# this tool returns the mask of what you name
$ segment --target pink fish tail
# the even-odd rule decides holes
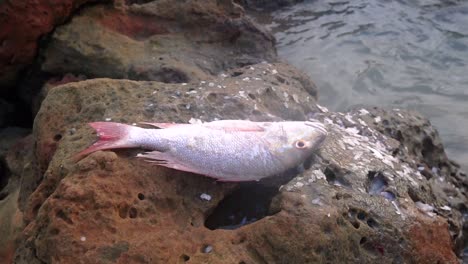
[[[135,127],[128,125],[119,123],[111,122],[94,122],[88,124],[95,129],[99,137],[99,139],[94,144],[82,151],[77,154],[75,158],[79,159],[89,154],[97,151],[102,150],[121,148],[129,148],[137,146],[128,141],[128,136]]]

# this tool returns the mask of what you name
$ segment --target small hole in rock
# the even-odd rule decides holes
[[[350,208],[348,211],[348,215],[350,218],[354,218],[356,216],[357,212],[357,210],[353,208]]]
[[[56,228],[54,228],[50,230],[50,234],[53,235],[58,235],[60,232],[60,230]]]
[[[60,210],[56,212],[56,217],[57,217],[63,220],[67,223],[71,225],[73,224],[73,222],[64,211]]]
[[[367,220],[367,224],[369,227],[374,228],[378,226],[377,222],[373,219],[371,218]]]
[[[60,134],[56,134],[53,139],[55,140],[53,141],[58,141],[62,139],[62,135]]]
[[[3,190],[8,184],[10,176],[9,170],[8,170],[6,165],[4,164],[3,160],[0,160],[0,200],[2,200],[8,196],[8,192],[7,189]]]
[[[327,182],[332,185],[343,187],[351,187],[351,183],[347,180],[345,178],[348,172],[340,170],[341,169],[333,165],[331,165],[324,170],[324,173],[326,177]]]
[[[360,243],[361,245],[367,242],[367,238],[366,237],[362,237],[360,240]]]
[[[225,197],[208,217],[205,222],[205,226],[211,230],[220,229],[235,229],[259,220],[268,215],[268,212],[272,198],[278,193],[278,187],[266,186],[259,183],[242,183],[239,188],[231,194]]]
[[[326,181],[327,179],[328,183],[333,184],[336,179],[336,175],[335,174],[332,170],[327,167],[324,172],[324,173],[326,177]]]
[[[284,84],[285,83],[285,79],[279,76],[276,76],[276,78],[279,82]]]
[[[364,220],[366,216],[366,213],[361,211],[361,213],[360,211],[357,215],[357,218],[360,220]]]
[[[253,100],[257,99],[255,98],[257,97],[253,94],[249,93],[248,96]]]
[[[233,72],[231,75],[231,77],[235,77],[239,76],[243,74],[243,72]]]
[[[357,229],[359,229],[360,226],[359,222],[355,221],[351,221],[351,224]]]
[[[190,260],[190,257],[188,255],[184,254],[182,254],[180,258],[182,261],[186,262]]]
[[[129,217],[132,218],[136,218],[138,214],[137,209],[133,207],[131,207],[129,211]]]
[[[128,209],[128,205],[124,204],[120,204],[119,207],[119,216],[122,218],[126,218],[127,216]]]
[[[145,195],[141,193],[137,193],[139,194],[137,195],[139,200],[144,200],[145,199]]]
[[[412,201],[415,202],[421,201],[421,200],[416,190],[411,187],[409,187],[408,190],[408,194]]]

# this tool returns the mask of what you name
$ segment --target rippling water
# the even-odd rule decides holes
[[[372,1],[368,0],[340,1],[318,0],[309,1],[266,15],[255,15],[259,21],[273,31],[277,41],[277,48],[280,56],[310,75],[319,88],[319,102],[335,111],[343,111],[352,106],[359,105],[370,105],[417,110],[429,118],[438,129],[450,157],[467,167],[468,161],[468,1],[451,1],[407,0],[395,1],[381,0]]]

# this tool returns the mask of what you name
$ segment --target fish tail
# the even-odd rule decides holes
[[[75,159],[80,159],[85,156],[91,153],[101,150],[113,149],[120,148],[131,148],[137,146],[130,141],[129,142],[128,136],[132,130],[136,128],[136,127],[124,124],[112,122],[93,122],[88,124],[95,129],[99,137],[99,139],[94,144],[75,155]]]

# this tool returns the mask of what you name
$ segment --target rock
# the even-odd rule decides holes
[[[20,139],[24,137],[30,133],[30,130],[25,128],[15,127],[5,127],[7,128],[0,129],[0,159],[4,159],[9,149]]]
[[[431,180],[422,175],[415,163],[419,156],[411,154],[396,156],[401,145],[399,141],[380,133],[357,112],[333,113],[315,105],[315,90],[308,91],[313,85],[299,74],[288,78],[295,71],[285,65],[263,63],[226,72],[216,78],[185,84],[100,79],[69,83],[51,89],[41,107],[34,124],[35,162],[43,178],[34,178],[40,184],[30,196],[26,189],[22,195],[29,196],[24,212],[27,225],[15,254],[15,262],[74,262],[78,255],[83,263],[105,262],[176,263],[189,261],[195,263],[289,263],[346,262],[359,263],[392,262],[427,263],[431,262],[458,263],[453,247],[457,237],[462,237],[463,216],[458,204],[433,191]],[[88,146],[95,140],[95,134],[85,123],[92,121],[109,121],[135,123],[140,121],[183,122],[198,119],[209,121],[217,119],[286,120],[305,120],[311,116],[327,124],[330,134],[323,147],[303,167],[286,172],[279,181],[271,179],[255,183],[221,183],[202,176],[150,165],[134,158],[138,150],[99,151],[77,162],[73,160],[74,154]],[[466,187],[444,186],[455,199],[466,202]]]
[[[19,168],[21,166],[20,157],[17,159],[12,156],[12,153],[16,151],[21,144],[20,143],[25,136],[31,132],[27,129],[14,127],[8,127],[0,130],[0,201],[13,193],[17,192],[19,184],[20,179],[22,172]],[[32,152],[32,147],[28,150]],[[28,151],[26,150],[20,150],[23,152]],[[17,193],[14,195],[18,196]]]
[[[204,80],[223,71],[241,66],[276,60],[273,36],[259,27],[250,19],[243,15],[243,9],[231,3],[217,5],[214,0],[200,2],[193,0],[180,2],[165,0],[163,1],[152,1],[140,4],[136,1],[126,1],[115,8],[105,5],[98,5],[85,8],[67,24],[56,29],[44,54],[45,60],[41,69],[46,72],[61,75],[69,73],[82,74],[90,78],[102,77],[138,80],[153,80],[171,83],[180,83]]]
[[[92,1],[85,0],[63,1],[26,0],[28,1],[0,1],[0,23],[2,26],[0,33],[0,87],[4,88],[12,86],[16,83],[19,72],[32,62],[36,55],[39,38],[53,30],[54,26],[62,23],[68,18],[73,11],[84,3]]]
[[[3,127],[9,123],[9,118],[12,114],[14,111],[14,105],[0,98],[0,127]]]
[[[22,224],[22,213],[18,208],[17,201],[19,189],[15,189],[14,192],[4,197],[0,197],[0,258],[2,261],[2,263],[12,263],[15,253],[16,246],[14,241],[19,238],[19,235],[23,227]]]
[[[399,109],[387,110],[379,108],[371,108],[367,109],[356,109],[352,112],[359,115],[369,126],[386,135],[399,141],[400,143],[399,147],[395,149],[393,154],[403,160],[409,161],[412,167],[417,168],[420,173],[428,180],[429,187],[433,193],[432,197],[422,196],[416,195],[412,190],[410,193],[414,201],[422,201],[427,204],[427,200],[444,199],[438,203],[447,203],[448,208],[456,208],[461,212],[466,212],[467,209],[466,202],[468,183],[468,178],[459,165],[449,159],[446,154],[441,140],[437,131],[431,124],[429,120],[420,114],[413,111],[407,111]],[[466,247],[464,240],[468,239],[468,226],[464,225],[462,221],[449,221],[450,225],[451,236],[455,238],[454,240],[457,251],[461,251],[463,247]],[[439,210],[440,213],[451,214],[449,211]],[[465,235],[459,234],[461,229]]]
[[[207,178],[156,167],[147,166],[134,159],[109,152],[99,152],[77,163],[68,158],[93,141],[93,134],[86,121],[107,120],[132,123],[141,121],[186,122],[193,118],[207,121],[217,118],[231,118],[259,120],[276,120],[287,119],[306,120],[309,113],[316,112],[313,84],[287,65],[262,63],[227,72],[217,78],[195,83],[177,84],[101,79],[74,82],[51,89],[38,114],[34,125],[35,157],[42,178],[30,179],[26,182],[41,182],[29,199],[25,212],[25,219],[28,224],[26,241],[37,240],[34,244],[22,243],[18,249],[17,261],[34,261],[30,259],[21,260],[21,256],[36,256],[42,261],[50,261],[50,255],[58,256],[57,261],[72,261],[81,250],[96,245],[96,250],[82,261],[114,261],[122,257],[128,260],[154,262],[167,260],[176,261],[195,251],[193,241],[189,240],[163,254],[159,251],[149,254],[151,244],[156,241],[167,241],[174,230],[171,226],[178,224],[177,232],[194,237],[206,236],[208,231],[203,225],[205,216],[227,194],[231,191],[235,184],[221,184]],[[135,236],[119,238],[113,246],[106,241],[129,226],[135,220],[142,224],[135,227]],[[46,241],[61,240],[67,233],[76,238],[80,249],[74,248],[72,240],[64,240],[58,244],[60,248],[48,247]],[[134,252],[133,246],[135,239],[148,242],[148,248],[141,248]],[[78,227],[91,219],[92,225],[99,223],[100,227],[95,226],[90,229]],[[169,228],[158,234],[150,232],[157,226]],[[211,198],[208,202],[199,198],[201,194],[209,194]],[[185,232],[187,228],[201,235],[193,235]],[[105,234],[94,232],[95,228],[106,230]],[[29,196],[28,189],[24,188],[21,195]],[[91,206],[86,209],[81,203]],[[141,178],[133,177],[136,172]],[[59,250],[51,255],[51,250]],[[82,215],[81,210],[89,212]],[[211,241],[216,240],[213,233]]]
[[[417,168],[424,177],[428,179],[432,186],[433,190],[439,189],[447,184],[462,187],[459,191],[466,191],[462,194],[467,197],[466,189],[468,186],[468,179],[458,164],[448,159],[441,140],[436,129],[430,124],[429,120],[416,112],[397,109],[390,111],[378,108],[372,108],[362,114],[359,110],[355,110],[354,113],[359,113],[361,119],[370,125],[369,126],[386,135],[399,141],[400,145],[393,154],[404,160],[411,160],[411,165]],[[455,199],[451,192],[444,196],[442,190],[440,194],[447,199],[451,196],[451,206],[459,208],[461,210],[466,207],[463,201]]]
[[[24,156],[20,157],[13,153],[23,153],[28,152],[32,153],[32,148],[28,149],[18,149],[21,145],[21,137],[25,136],[30,131],[26,129],[10,127],[0,130],[0,187],[0,258],[3,263],[12,263],[16,247],[16,242],[20,234],[24,227],[22,219],[22,211],[19,206],[20,180],[24,171],[20,169]]]

